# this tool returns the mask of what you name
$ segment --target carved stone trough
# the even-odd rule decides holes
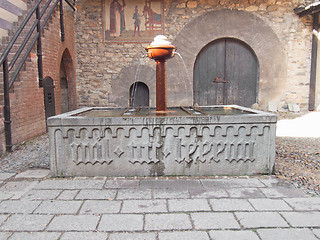
[[[50,144],[51,172],[53,176],[155,176],[190,175],[194,176],[213,175],[242,175],[269,174],[273,172],[275,156],[276,115],[234,105],[232,106],[215,106],[192,108],[168,108],[167,116],[156,116],[155,111],[148,109],[85,108],[48,118],[48,125]]]

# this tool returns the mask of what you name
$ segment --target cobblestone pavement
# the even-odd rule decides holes
[[[249,177],[191,178],[164,177],[160,178],[48,178],[49,171],[45,169],[26,170],[21,173],[0,173],[0,239],[47,239],[78,239],[139,240],[143,239],[150,240],[188,240],[231,239],[244,240],[294,239],[307,240],[320,239],[320,197],[313,197],[283,180],[270,176]]]

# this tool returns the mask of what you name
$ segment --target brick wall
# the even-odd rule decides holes
[[[43,133],[46,131],[45,110],[44,103],[43,88],[39,88],[37,63],[36,46],[33,50],[19,75],[18,80],[14,84],[10,94],[12,129],[12,139],[13,145]],[[49,77],[54,80],[55,108],[57,114],[61,113],[60,90],[60,66],[61,62],[65,65],[66,72],[68,73],[69,97],[71,100],[71,110],[77,107],[76,101],[75,84],[75,67],[74,24],[74,13],[69,11],[65,6],[64,17],[65,41],[61,43],[60,36],[60,15],[57,7],[42,35],[43,65],[43,78]],[[1,126],[0,150],[5,149],[5,140],[3,126]],[[64,55],[64,61],[62,61]]]

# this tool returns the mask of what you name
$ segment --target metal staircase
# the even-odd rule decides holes
[[[43,87],[43,81],[42,46],[42,34],[50,19],[55,11],[59,6],[60,16],[60,23],[61,41],[64,41],[63,5],[64,1],[70,6],[73,11],[75,11],[74,5],[76,0],[38,0],[32,7],[6,47],[0,57],[0,65],[2,66],[3,82],[4,108],[4,123],[6,146],[6,151],[11,152],[12,148],[11,118],[10,113],[10,103],[9,92],[15,81],[17,81],[19,73],[23,67],[33,49],[36,45],[37,53],[38,76],[39,82],[39,87]]]

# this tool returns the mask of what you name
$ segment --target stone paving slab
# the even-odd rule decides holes
[[[82,202],[80,201],[43,201],[37,208],[34,212],[36,214],[76,214],[79,210],[82,204]]]
[[[36,189],[60,189],[64,190],[87,189],[102,189],[103,185],[105,184],[105,180],[94,180],[88,179],[84,180],[80,179],[79,180],[73,179],[67,179],[69,180],[61,179],[55,179],[53,180],[44,180],[39,183],[35,188]]]
[[[244,177],[204,178],[176,178],[172,177],[164,178],[83,178],[53,179],[31,177],[27,178],[15,178],[13,174],[5,181],[0,189],[0,239],[58,239],[79,239],[138,240],[195,239],[206,240],[221,239],[225,240],[232,239],[260,240],[281,239],[320,239],[320,197],[313,197],[287,183],[272,176]]]
[[[120,201],[92,200],[86,200],[82,206],[80,212],[80,214],[96,214],[115,213],[120,213],[121,203]]]
[[[231,212],[232,211],[254,211],[254,209],[251,204],[247,200],[243,199],[210,199],[209,201],[213,211]]]
[[[291,206],[296,210],[301,211],[309,211],[307,210],[314,211],[320,211],[320,197],[316,197],[314,198],[285,198],[284,200]]]
[[[65,232],[59,240],[96,240],[106,240],[108,236],[108,233],[96,232]]]
[[[190,195],[188,190],[172,189],[153,189],[153,198],[156,199],[183,199],[190,198]]]
[[[203,187],[200,181],[199,180],[181,179],[175,179],[177,180],[171,179],[165,180],[159,179],[161,180],[141,180],[140,183],[140,187],[143,188],[147,188],[152,189],[156,188],[165,189],[192,189],[196,188],[198,189]]]
[[[191,213],[191,217],[194,223],[195,227],[196,230],[215,229],[240,229],[240,226],[234,217],[235,216],[231,213],[209,213],[211,212],[205,213]]]
[[[99,216],[89,215],[60,215],[56,216],[55,216],[48,226],[46,230],[53,231],[93,231],[97,228],[98,222],[100,218]]]
[[[285,220],[281,217],[279,213],[273,212],[236,212],[235,214],[240,223],[245,229],[249,229],[273,227],[275,228],[284,227],[289,227]]]
[[[4,181],[7,180],[17,174],[15,173],[10,173],[2,172],[4,173],[0,173],[0,181]]]
[[[33,169],[31,170],[27,170],[16,175],[15,178],[16,179],[22,178],[33,179],[41,179],[46,177],[49,176],[50,172],[50,170],[46,169]]]
[[[164,231],[165,230],[190,230],[192,229],[192,225],[188,214],[182,213],[178,214],[147,214],[145,217],[145,230],[149,231],[150,230]]]
[[[317,239],[313,233],[312,230],[308,229],[258,229],[257,232],[261,238],[263,240],[275,240],[279,239],[284,240],[317,240]]]
[[[320,227],[320,212],[282,212],[281,214],[291,226],[296,227]]]
[[[143,229],[144,222],[143,218],[144,218],[143,214],[104,214],[102,217],[97,230],[102,231],[114,232],[121,231],[142,231]]]
[[[37,201],[19,200],[8,200],[6,201],[2,201],[0,204],[0,213],[11,213],[15,214],[20,213],[18,214],[32,213],[41,203],[41,201]]]
[[[15,232],[10,238],[10,240],[31,240],[58,240],[61,235],[61,233],[55,232]]]
[[[248,230],[239,231],[229,230],[214,230],[209,232],[210,237],[215,240],[259,240],[259,238],[255,232]]]
[[[206,199],[169,199],[168,202],[168,207],[170,212],[187,212],[206,211],[211,211],[211,209]]]
[[[105,190],[107,189],[100,190],[96,190],[92,189],[90,190],[84,189],[86,190],[80,190],[80,192],[76,195],[75,199],[80,200],[98,199],[103,200],[113,199],[116,197],[117,191],[115,190]]]
[[[166,200],[159,199],[161,200],[124,200],[121,212],[124,213],[156,213],[167,212],[167,205]]]
[[[180,232],[176,231],[174,232],[160,232],[159,235],[159,240],[199,240],[209,240],[209,237],[207,233],[203,231],[188,231]]]
[[[44,230],[53,217],[53,215],[42,215],[22,214],[17,214],[10,216],[7,220],[0,228],[0,230],[9,231],[40,231]]]
[[[284,200],[280,199],[250,199],[248,200],[257,211],[291,211],[292,209]]]
[[[204,187],[207,188],[213,188],[217,187],[224,188],[239,188],[266,187],[262,182],[257,179],[252,178],[246,179],[238,178],[240,179],[234,178],[228,179],[202,179],[201,181]]]
[[[156,233],[133,233],[128,232],[124,233],[111,233],[109,238],[107,239],[110,240],[156,240]]]

